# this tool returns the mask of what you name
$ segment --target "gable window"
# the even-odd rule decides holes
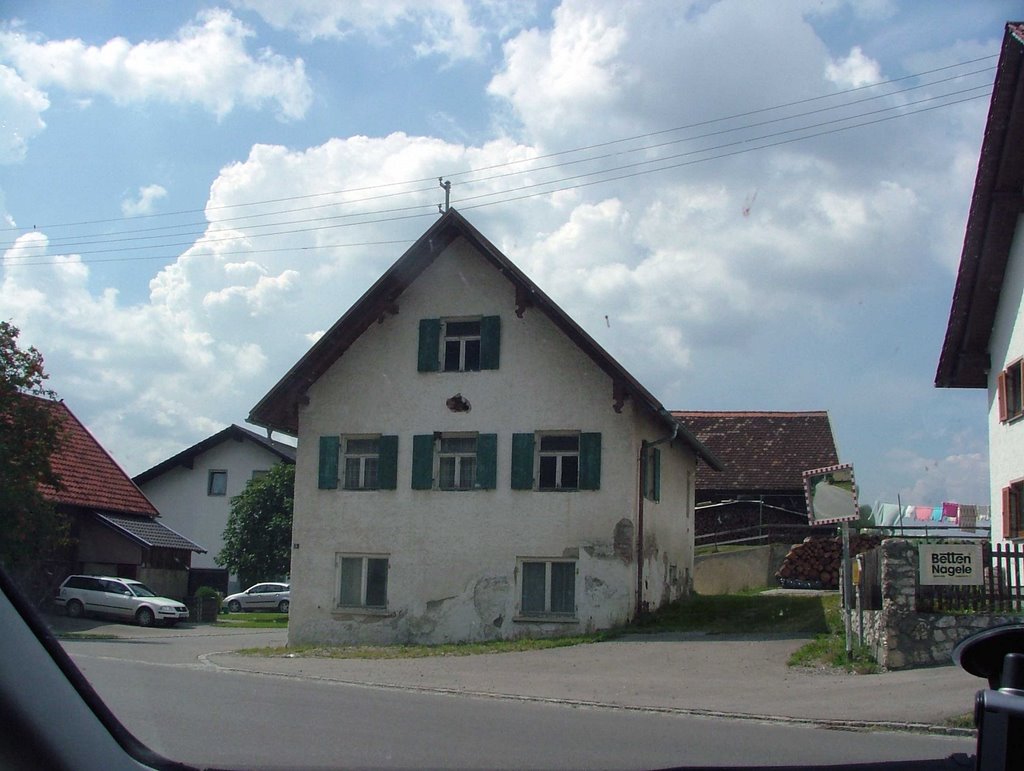
[[[1002,423],[1012,421],[1024,415],[1024,359],[1018,359],[1012,363],[1002,372],[998,376],[997,380],[999,419]]]
[[[513,435],[512,452],[511,487],[517,490],[563,491],[600,489],[601,451],[601,433],[576,432],[557,432],[517,433]]]
[[[397,471],[398,437],[394,435],[340,435],[320,436],[318,482],[319,489],[336,489],[340,486],[346,490],[393,490],[397,488]]]
[[[210,470],[208,473],[208,487],[207,492],[208,496],[225,496],[227,485],[227,470]]]
[[[435,488],[443,490],[495,489],[496,485],[497,434],[438,433],[431,435],[418,435],[413,437],[413,455],[412,488],[426,490]]]
[[[252,471],[251,476],[251,480],[254,481],[263,478],[270,472],[265,469],[258,469]]]
[[[433,318],[420,320],[418,351],[418,370],[422,372],[467,372],[497,369],[500,355],[500,316],[483,316],[474,318]]]
[[[1002,537],[1008,539],[1024,538],[1024,480],[1019,480],[1002,489],[1002,510],[1003,530]]]
[[[526,616],[561,615],[571,616],[575,614],[575,585],[576,563],[570,560],[522,560],[520,565],[521,569],[521,593],[520,614]]]
[[[444,341],[442,369],[447,372],[456,371],[480,371],[480,321],[444,321]]]
[[[338,555],[337,559],[339,592],[338,607],[358,607],[383,609],[387,607],[387,585],[389,561],[387,556],[346,555]]]

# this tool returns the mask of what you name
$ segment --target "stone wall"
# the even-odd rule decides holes
[[[916,612],[916,595],[919,569],[917,542],[907,539],[885,539],[881,545],[880,571],[882,610],[872,611],[856,609],[853,615],[854,634],[872,649],[879,665],[890,670],[950,664],[952,651],[958,642],[978,631],[1002,624],[1020,622],[1020,617],[986,614],[943,615]]]

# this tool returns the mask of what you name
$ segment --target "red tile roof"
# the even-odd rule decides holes
[[[57,490],[47,485],[40,486],[44,497],[54,503],[108,511],[138,514],[158,518],[159,512],[127,475],[64,403],[40,399],[46,403],[65,429],[62,445],[51,457],[52,468],[61,480],[62,489]]]
[[[686,426],[697,439],[719,458],[725,468],[719,472],[704,466],[698,466],[696,486],[698,490],[733,491],[737,493],[754,493],[788,490],[803,490],[802,472],[838,464],[838,456],[828,415],[825,411],[801,412],[711,412],[673,411],[672,415]]]

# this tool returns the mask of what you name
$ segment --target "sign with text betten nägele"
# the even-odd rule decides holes
[[[981,544],[923,544],[919,546],[920,567],[920,585],[979,585],[983,583],[982,548]]]

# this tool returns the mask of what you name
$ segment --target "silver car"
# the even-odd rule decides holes
[[[150,626],[159,621],[169,626],[189,618],[189,610],[183,603],[158,595],[141,582],[132,579],[104,576],[72,575],[64,580],[54,601],[58,607],[63,607],[69,617],[78,618],[87,615],[109,616],[127,620],[134,620],[139,626]]]
[[[256,584],[242,592],[225,597],[223,603],[230,612],[253,611],[276,612],[287,613],[290,605],[290,585],[286,583],[269,582]]]

